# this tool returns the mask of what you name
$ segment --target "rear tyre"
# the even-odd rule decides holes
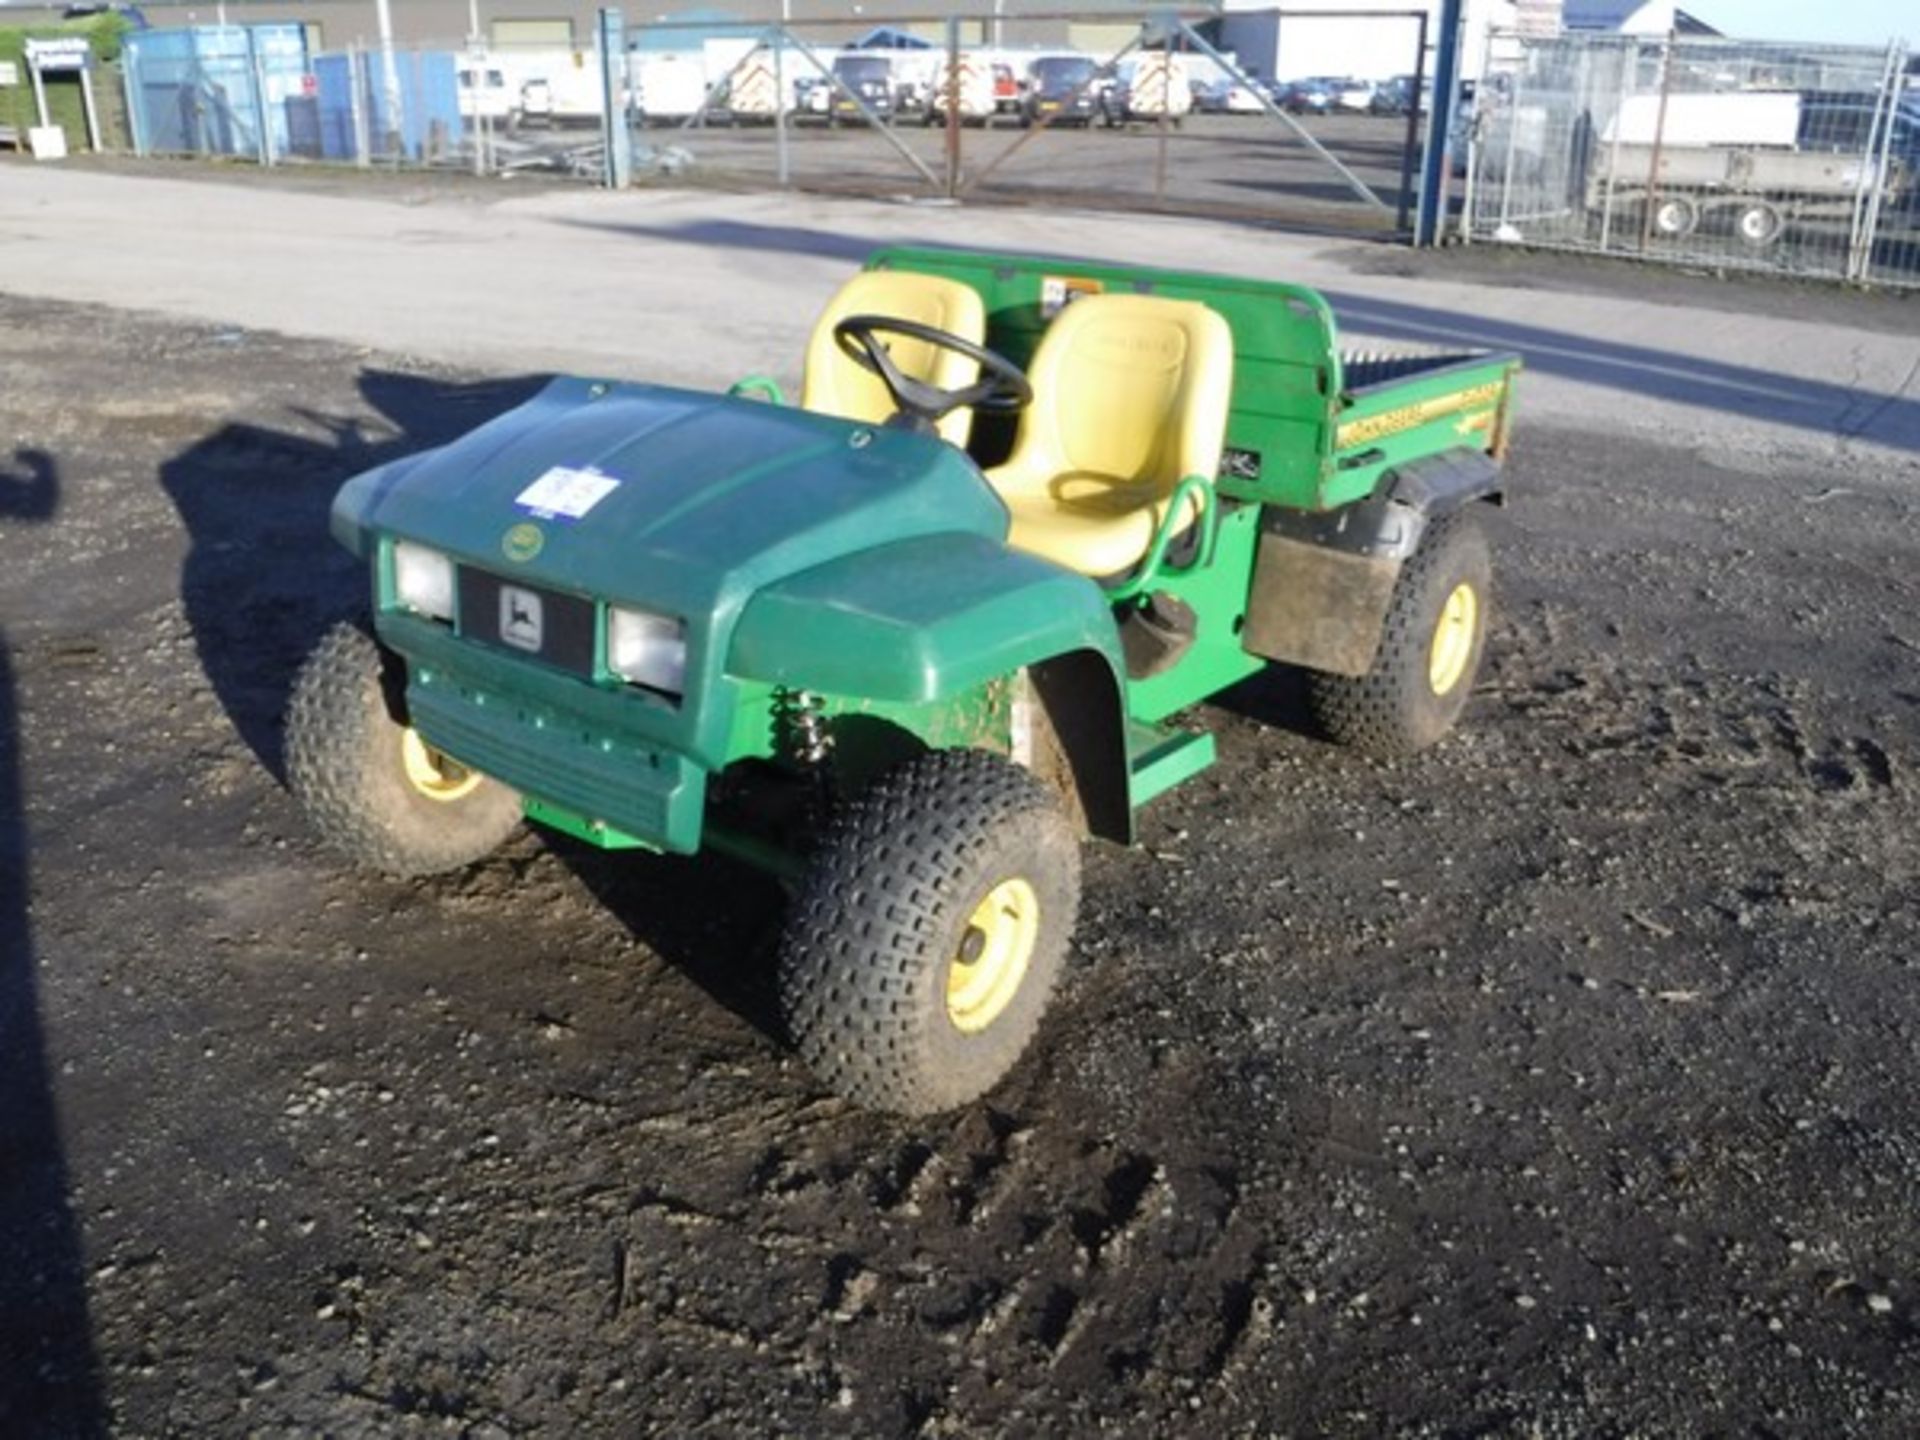
[[[909,1114],[938,1113],[974,1100],[1005,1076],[1029,1044],[1046,1006],[1073,933],[1079,893],[1079,856],[1076,838],[1057,798],[1025,770],[994,754],[956,750],[925,753],[899,765],[841,808],[823,838],[794,907],[779,963],[780,1001],[790,1036],[811,1069],[836,1092],[867,1107]]]
[[[1359,678],[1309,671],[1307,700],[1316,723],[1334,742],[1381,758],[1411,754],[1437,743],[1455,726],[1468,700],[1482,660],[1491,605],[1491,554],[1484,532],[1473,515],[1462,510],[1433,521],[1397,579],[1373,667]]]
[[[341,622],[324,636],[300,670],[289,705],[285,737],[289,786],[323,840],[354,863],[402,878],[460,869],[494,851],[521,823],[520,799],[512,790],[435,752],[404,719],[399,661],[383,650],[363,623]]]

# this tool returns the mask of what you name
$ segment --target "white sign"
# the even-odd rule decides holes
[[[25,43],[25,57],[32,67],[43,72],[81,71],[89,68],[91,57],[91,42],[85,37],[77,36],[48,39],[27,39]]]
[[[11,61],[0,61],[0,87],[14,87],[20,84],[20,74],[17,62]]]
[[[556,466],[546,471],[516,497],[515,505],[542,519],[564,518],[580,519],[620,485],[619,481],[592,468],[580,469]]]

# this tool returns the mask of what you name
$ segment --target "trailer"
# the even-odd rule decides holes
[[[1888,216],[1913,211],[1920,202],[1920,120],[1902,111],[1882,113],[1871,98],[1779,91],[1628,97],[1598,136],[1585,199],[1590,213],[1639,214],[1657,240],[1681,240],[1703,227],[1728,229],[1742,244],[1759,251],[1775,245],[1792,225],[1845,223],[1875,195]]]

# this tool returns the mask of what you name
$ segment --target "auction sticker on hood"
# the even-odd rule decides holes
[[[620,481],[591,467],[581,468],[556,466],[547,470],[516,497],[515,505],[541,519],[580,519],[620,485]]]

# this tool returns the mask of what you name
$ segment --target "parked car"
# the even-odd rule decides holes
[[[1045,56],[1030,64],[1021,107],[1022,124],[1031,125],[1043,119],[1054,125],[1090,126],[1097,112],[1095,60],[1082,56]]]
[[[866,115],[851,96],[858,95],[869,111],[883,121],[891,119],[895,108],[895,96],[891,62],[886,57],[870,54],[843,54],[833,59],[832,70],[840,84],[831,87],[826,118],[830,126],[844,120],[858,122],[866,120]]]
[[[1405,116],[1416,109],[1415,76],[1405,75],[1394,77],[1375,86],[1370,101],[1369,108],[1372,113]]]
[[[1195,108],[1205,113],[1253,114],[1262,112],[1265,108],[1259,96],[1248,86],[1225,77],[1199,87],[1195,97]]]
[[[1349,112],[1366,112],[1371,108],[1374,88],[1371,82],[1346,78],[1334,78],[1327,81],[1332,93],[1332,108]]]
[[[1290,114],[1325,114],[1333,105],[1333,92],[1325,82],[1315,79],[1299,79],[1275,82],[1272,92],[1273,100]]]

